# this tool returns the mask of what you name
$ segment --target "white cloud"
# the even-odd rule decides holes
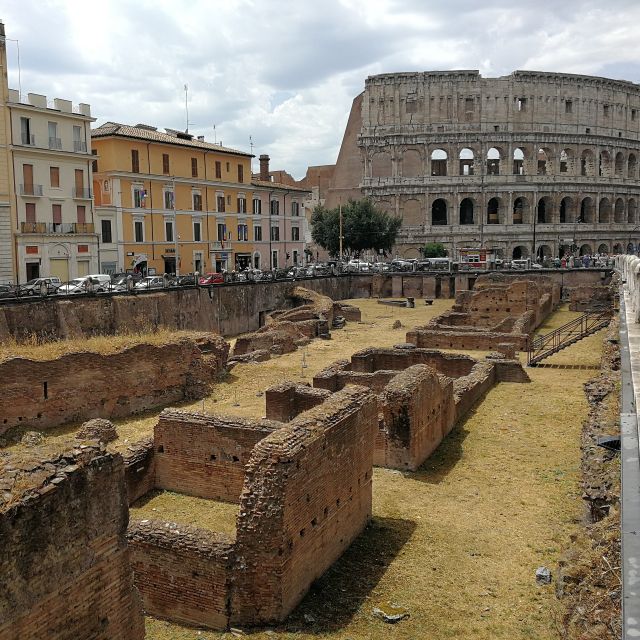
[[[321,3],[278,0],[191,0],[108,0],[99,4],[70,0],[0,0],[0,17],[4,18],[8,37],[20,39],[23,90],[90,103],[99,123],[109,119],[129,123],[146,122],[160,127],[185,128],[183,85],[188,82],[190,130],[212,139],[213,127],[226,145],[249,150],[249,134],[254,138],[256,153],[269,153],[273,167],[285,168],[300,178],[309,165],[335,162],[353,97],[362,90],[367,75],[383,72],[458,68],[479,69],[486,75],[503,75],[520,68],[607,75],[640,81],[640,64],[636,63],[633,27],[640,20],[640,7],[635,0],[612,0],[605,6],[594,0],[544,0],[516,3],[511,0],[429,0],[325,0]],[[17,86],[16,46],[9,41],[10,85]]]

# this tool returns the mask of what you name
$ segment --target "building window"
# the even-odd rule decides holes
[[[253,201],[253,214],[256,215],[260,215],[261,213],[261,200],[258,198],[254,198]]]
[[[175,204],[174,193],[172,190],[164,190],[163,194],[164,200],[164,209],[173,209]]]
[[[270,214],[273,216],[279,215],[279,201],[277,200],[271,200],[270,205]]]
[[[85,153],[87,150],[86,142],[82,138],[82,128],[79,126],[73,126],[73,144],[74,152],[81,152]]]
[[[103,219],[101,222],[101,227],[102,243],[112,243],[112,229],[111,220]]]
[[[162,154],[162,162],[163,174],[165,175],[169,175],[170,171],[169,155],[167,154]]]
[[[632,109],[631,112],[631,120],[634,121],[637,119],[637,111],[636,109]]]
[[[470,113],[474,111],[475,103],[474,98],[465,98],[465,111],[466,113]]]
[[[603,113],[604,117],[609,117],[609,105],[603,105]]]
[[[238,227],[238,240],[241,241],[247,241],[248,239],[248,226],[245,224],[239,224]]]
[[[526,112],[527,110],[527,99],[525,98],[518,98],[516,103],[517,109],[517,111],[522,112]]]
[[[226,162],[226,172],[229,173],[230,169],[230,163],[228,162]]]
[[[26,206],[26,223],[36,223],[36,203],[26,203],[25,208]]]
[[[221,179],[222,175],[221,174],[221,162],[219,161],[215,161],[215,175],[216,179]]]
[[[291,237],[292,241],[299,241],[300,239],[299,231],[299,227],[292,227],[291,230]]]
[[[242,196],[237,199],[237,207],[238,213],[246,213],[246,199]]]
[[[291,215],[294,216],[299,216],[299,203],[296,201],[292,201],[291,206]]]
[[[92,161],[92,171],[95,172],[93,173],[98,172],[98,161],[97,159]],[[92,155],[97,156],[97,149],[92,149]]]
[[[131,153],[131,165],[132,169],[131,169],[133,173],[139,173],[139,154],[138,150],[132,148]]]
[[[168,242],[173,242],[174,240],[174,222],[171,220],[165,220],[165,240]]]
[[[272,251],[272,268],[278,268],[278,252],[279,251],[276,250]]]
[[[567,114],[571,114],[573,111],[573,102],[570,100],[566,100],[565,103],[565,113]]]
[[[242,164],[238,164],[237,168],[238,172],[238,182],[241,183],[244,181],[244,168]]]
[[[145,208],[146,193],[145,189],[141,186],[133,186],[133,192],[134,208]]]
[[[197,158],[193,157],[191,159],[191,169],[192,177],[198,177],[198,163]]]
[[[35,145],[34,137],[31,133],[30,122],[30,118],[24,117],[20,117],[21,129],[21,143],[24,145]]]
[[[51,166],[50,169],[50,186],[53,188],[60,188],[60,180],[59,167],[55,167]]]
[[[271,241],[278,241],[280,240],[279,227],[275,226],[271,228]]]
[[[202,195],[199,193],[194,193],[192,194],[193,204],[193,209],[196,211],[202,211]]]
[[[143,221],[139,220],[134,221],[134,234],[135,242],[138,243],[144,242],[144,228]]]
[[[86,222],[86,206],[84,205],[78,205],[77,208],[77,220],[78,224],[85,224]]]
[[[217,229],[218,241],[222,242],[226,240],[226,224],[222,223],[218,223],[217,225]]]
[[[225,212],[225,198],[223,194],[217,194],[216,199],[217,207],[217,211],[220,212]]]
[[[62,145],[61,140],[58,136],[58,128],[56,122],[49,121],[48,123],[49,149],[62,150]]]
[[[258,242],[263,240],[262,239],[262,227],[260,226],[255,226],[254,229],[254,241]]]
[[[200,242],[202,238],[201,235],[201,224],[200,220],[194,220],[193,223],[193,235],[194,241],[199,242]]]
[[[62,223],[62,205],[58,204],[52,204],[52,214],[54,229],[54,231],[60,231]]]

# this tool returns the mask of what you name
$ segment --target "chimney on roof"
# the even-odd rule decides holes
[[[265,181],[270,181],[270,177],[269,166],[270,157],[265,154],[259,155],[260,169],[260,180]]]

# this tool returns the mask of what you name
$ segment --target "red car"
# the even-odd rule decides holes
[[[224,275],[220,273],[207,273],[199,278],[199,284],[202,285],[218,284],[224,282]]]

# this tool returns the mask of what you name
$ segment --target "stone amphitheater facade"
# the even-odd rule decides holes
[[[364,93],[355,100],[349,126],[361,125],[352,151],[360,156],[361,174],[360,191],[388,211],[403,218],[397,253],[407,257],[418,257],[418,248],[429,242],[441,242],[454,251],[461,246],[482,246],[496,249],[504,258],[558,256],[572,250],[581,254],[622,252],[640,242],[639,200],[640,118],[640,84],[604,78],[560,73],[518,71],[500,78],[484,78],[476,71],[377,74],[367,79]],[[339,156],[334,183],[339,178],[342,163]],[[347,131],[340,156],[346,154]]]

